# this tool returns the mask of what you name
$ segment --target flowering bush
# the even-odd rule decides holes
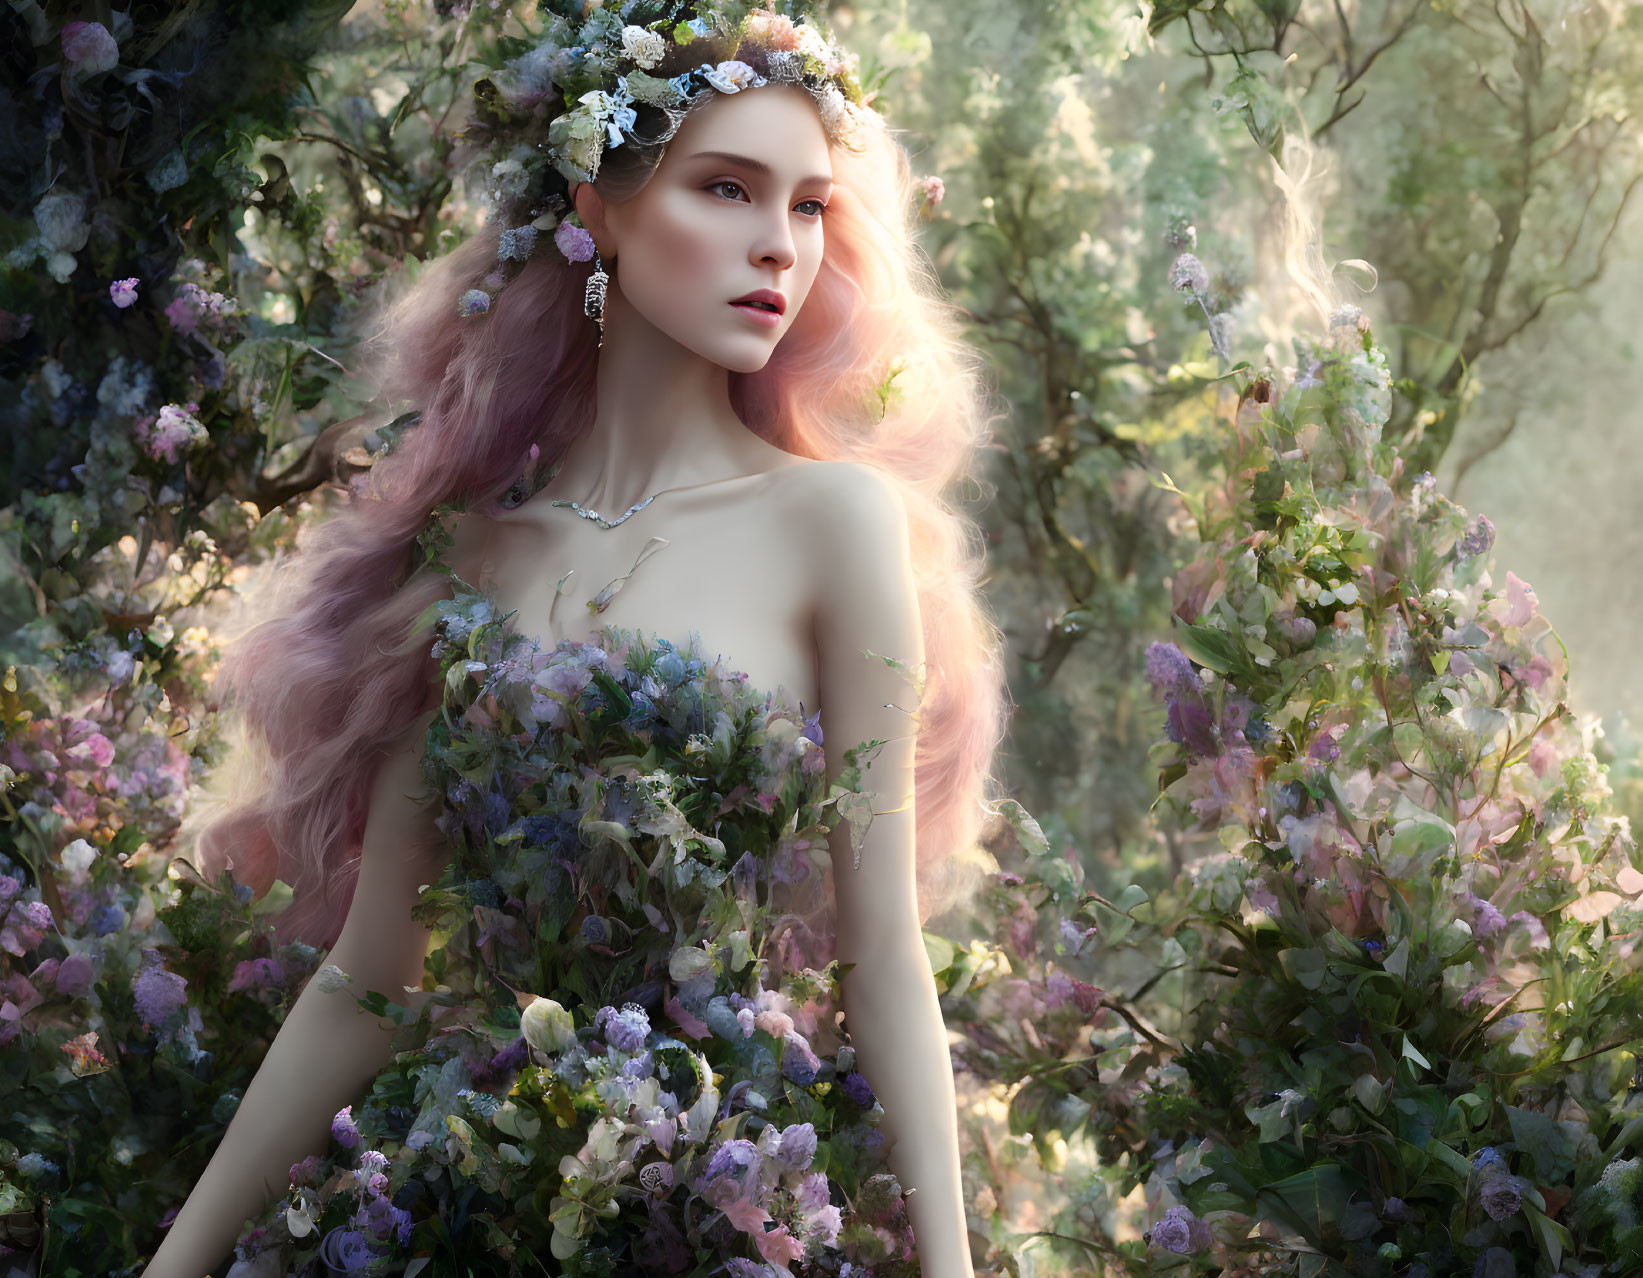
[[[1643,989],[1631,959],[1642,881],[1627,820],[1609,814],[1604,770],[1561,700],[1568,661],[1527,584],[1510,572],[1497,590],[1488,567],[1492,528],[1439,495],[1429,473],[1404,480],[1401,457],[1378,439],[1390,392],[1384,364],[1360,312],[1341,307],[1322,341],[1296,339],[1297,368],[1282,376],[1246,372],[1225,439],[1225,484],[1186,500],[1202,545],[1174,581],[1176,637],[1148,649],[1147,678],[1167,711],[1159,757],[1164,796],[1225,849],[1198,861],[1135,928],[1142,888],[1109,902],[1033,859],[1024,905],[1003,894],[993,905],[993,939],[1012,975],[971,994],[965,1060],[983,1075],[1014,1080],[1013,1125],[1094,1136],[1117,1197],[1145,1184],[1152,1255],[1187,1255],[1194,1273],[1305,1252],[1412,1273],[1597,1272],[1594,1262],[1639,1252],[1635,1191],[1643,1125],[1630,1083]],[[1187,982],[1159,986],[1167,1002],[1128,1006],[1061,968],[1135,947],[1159,973],[1190,968]],[[1028,1044],[1001,1039],[995,1026],[1019,1016]],[[1055,1019],[1071,1003],[1085,1010],[1070,1034]],[[1178,1018],[1179,1043],[1156,1029]]]
[[[1192,510],[1203,546],[1175,581],[1177,640],[1148,650],[1148,679],[1169,709],[1165,791],[1226,849],[1196,864],[1166,930],[1212,974],[1187,1025],[1181,1064],[1146,1100],[1165,1140],[1154,1172],[1160,1199],[1253,1216],[1266,1239],[1297,1239],[1334,1255],[1407,1259],[1421,1272],[1508,1255],[1521,1269],[1614,1257],[1621,1239],[1602,1214],[1614,1191],[1599,1178],[1643,1130],[1625,1119],[1630,1061],[1618,1050],[1635,1037],[1643,991],[1628,962],[1642,882],[1627,821],[1608,815],[1602,770],[1561,699],[1568,659],[1527,584],[1508,571],[1498,590],[1487,565],[1493,530],[1440,495],[1429,473],[1404,481],[1401,457],[1378,439],[1390,402],[1385,364],[1357,308],[1339,308],[1323,341],[1298,340],[1288,382],[1249,374],[1227,436],[1226,473],[1240,480]]]

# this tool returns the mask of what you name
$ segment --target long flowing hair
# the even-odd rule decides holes
[[[597,330],[581,311],[589,265],[568,263],[550,244],[537,251],[483,317],[458,317],[458,298],[494,267],[500,229],[490,225],[426,268],[411,288],[386,307],[377,340],[385,393],[419,407],[422,419],[373,468],[367,490],[299,531],[294,553],[251,607],[252,623],[229,647],[212,690],[238,734],[231,790],[197,833],[198,865],[213,882],[225,864],[260,895],[278,878],[294,888],[293,904],[273,920],[278,936],[329,949],[340,932],[355,886],[373,776],[384,752],[438,701],[430,641],[413,623],[449,586],[439,574],[411,572],[416,539],[436,505],[454,500],[494,512],[538,448],[540,466],[553,465],[594,420]],[[961,899],[979,871],[975,847],[994,785],[993,757],[1009,720],[1001,634],[980,593],[986,550],[980,530],[947,499],[956,486],[979,481],[974,468],[988,433],[989,392],[980,355],[960,337],[960,313],[943,299],[936,269],[917,242],[912,170],[900,140],[871,113],[856,141],[831,147],[835,180],[819,274],[795,322],[762,370],[730,375],[732,406],[751,431],[796,456],[870,463],[897,482],[908,512],[927,663],[915,753],[916,842],[920,912],[926,920]],[[653,174],[662,149],[633,144],[607,152],[595,184],[608,201],[631,197]]]

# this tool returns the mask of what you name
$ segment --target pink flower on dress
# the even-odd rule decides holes
[[[782,1266],[802,1259],[804,1252],[804,1244],[792,1236],[785,1225],[779,1225],[775,1229],[754,1234],[754,1240],[763,1258],[774,1265]]]

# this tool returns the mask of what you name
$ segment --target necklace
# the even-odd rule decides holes
[[[658,491],[628,509],[625,513],[613,520],[608,520],[595,511],[573,500],[565,499],[550,500],[550,505],[556,507],[568,507],[574,510],[580,517],[594,521],[603,529],[613,529],[649,504],[657,497],[670,492],[681,491],[724,483],[768,472],[752,472],[745,475],[731,476],[690,485],[675,486]],[[525,480],[523,475],[513,491],[519,491]]]
[[[657,496],[674,489],[663,489],[630,508],[627,512],[614,520],[607,520],[594,510],[580,506],[576,501],[562,499],[552,500],[549,504],[555,507],[569,507],[576,511],[581,517],[595,521],[601,528],[610,529],[616,527],[652,501]]]

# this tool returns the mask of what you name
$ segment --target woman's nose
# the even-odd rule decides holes
[[[754,245],[751,257],[755,264],[773,264],[784,269],[792,265],[796,257],[796,251],[790,230],[783,221],[773,226],[767,226]]]

